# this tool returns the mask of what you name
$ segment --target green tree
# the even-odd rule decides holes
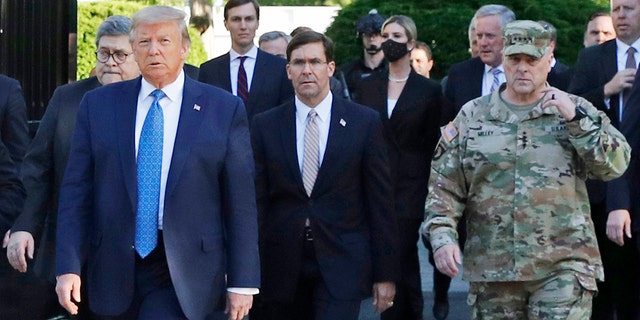
[[[143,1],[116,1],[94,2],[79,2],[78,7],[77,62],[77,79],[84,79],[89,77],[91,71],[95,65],[96,60],[95,55],[96,48],[95,43],[96,32],[100,24],[105,19],[112,15],[121,15],[130,17],[138,10],[150,4],[171,4],[175,2],[181,3],[182,1]],[[190,54],[185,62],[198,66],[207,60],[207,56],[201,39],[197,30],[193,27],[189,27],[189,32],[191,40]]]
[[[355,33],[355,21],[373,8],[377,8],[380,13],[387,16],[400,14],[409,16],[414,20],[418,28],[418,38],[432,46],[435,63],[432,75],[435,79],[445,76],[450,65],[469,58],[467,32],[469,23],[476,9],[485,4],[494,3],[502,4],[512,9],[518,19],[544,20],[554,25],[558,31],[558,44],[554,55],[564,63],[571,65],[575,63],[579,51],[582,47],[583,37],[586,21],[593,12],[599,10],[608,11],[608,0],[501,0],[497,1],[483,0],[415,0],[403,2],[393,2],[382,0],[354,0],[352,4],[344,7],[326,32],[336,43],[336,60],[339,64],[361,57],[362,49]]]

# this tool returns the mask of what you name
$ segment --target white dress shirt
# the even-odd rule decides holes
[[[491,93],[491,88],[493,84],[494,75],[493,74],[491,70],[494,68],[490,66],[485,64],[485,70],[483,76],[482,90],[482,94],[483,96]],[[503,66],[502,64],[497,67],[497,69],[501,70],[501,72],[498,76],[500,83],[501,84],[506,82],[506,78]]]
[[[320,168],[322,163],[327,144],[331,118],[331,113],[333,97],[330,91],[325,98],[314,108],[317,114],[316,119],[319,131],[319,163],[318,167]],[[303,103],[296,95],[295,97],[296,119],[296,144],[299,167],[301,173],[302,173],[304,153],[304,136],[306,128],[308,112],[312,109]]]
[[[257,58],[258,48],[254,45],[245,55],[241,55],[232,49],[230,51],[230,69],[231,85],[232,93],[237,96],[237,81],[240,62],[239,56],[245,56],[247,57],[244,62],[244,66],[247,77],[247,86],[250,92],[253,76],[254,70]]]
[[[184,73],[182,70],[177,79],[172,83],[160,89],[167,95],[159,101],[163,114],[164,125],[162,165],[158,217],[158,229],[163,230],[163,217],[165,193],[167,180],[176,137],[183,95],[184,81]],[[150,95],[153,90],[158,89],[143,78],[140,91],[138,97],[135,126],[135,142],[136,160],[138,151],[139,142],[143,125],[146,117],[154,98]]]

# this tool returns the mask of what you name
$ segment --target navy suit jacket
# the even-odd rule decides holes
[[[482,86],[485,64],[477,57],[455,64],[450,67],[447,80],[444,91],[446,98],[450,101],[459,109],[467,102],[482,95]]]
[[[293,98],[294,92],[291,82],[288,78],[286,71],[286,67],[287,61],[279,57],[267,53],[258,49],[252,82],[249,91],[249,96],[246,102],[247,114],[250,122],[254,115],[265,111],[281,104]],[[230,54],[228,53],[204,63],[200,66],[199,81],[213,85],[223,89],[229,92],[232,92],[230,69]]]
[[[614,95],[610,97],[610,109],[604,104],[604,85],[614,77],[617,72],[617,49],[616,40],[613,39],[599,45],[585,48],[580,51],[572,79],[568,88],[568,92],[581,96],[588,100],[597,108],[605,112],[616,128],[620,128],[619,117],[619,95]]]
[[[189,319],[202,319],[216,307],[222,307],[226,287],[259,287],[259,263],[257,239],[257,213],[255,203],[254,168],[246,115],[241,100],[221,90],[185,77],[182,105],[165,194],[163,225],[165,251],[172,282],[183,311]],[[141,84],[141,78],[101,87],[86,94],[79,109],[67,167],[62,183],[58,217],[56,274],[80,273],[83,262],[87,262],[87,284],[90,308],[100,315],[115,315],[127,310],[133,298],[135,278],[135,235],[137,192],[134,132],[137,100]]]
[[[21,164],[25,153],[30,141],[27,122],[27,110],[20,83],[14,79],[0,74],[0,137],[9,152],[11,159],[18,168]]]
[[[378,114],[369,108],[341,99],[333,98],[331,120],[326,150],[311,196],[307,196],[303,183],[296,150],[295,106],[293,101],[256,116],[252,124],[252,138],[256,162],[256,185],[259,213],[262,277],[261,295],[265,300],[293,302],[302,263],[303,233],[306,218],[310,220],[314,238],[313,243],[321,273],[331,295],[336,298],[350,300],[361,299],[371,294],[372,282],[394,281],[398,278],[399,266],[394,258],[395,246],[396,221],[392,210],[391,185],[387,152],[383,135],[383,129]]]
[[[630,95],[627,101],[627,106],[623,115],[624,117],[620,130],[623,134],[632,148],[631,159],[629,166],[627,170],[622,177],[611,181],[607,184],[607,210],[626,209],[630,211],[633,231],[636,233],[640,231],[640,124],[640,73],[637,73]]]
[[[34,260],[34,271],[40,276],[55,283],[55,236],[59,191],[68,158],[72,135],[80,103],[85,93],[102,85],[95,76],[91,78],[61,86],[56,88],[40,123],[34,139],[30,145],[22,165],[22,178],[27,194],[24,208],[13,226],[12,231],[26,231],[32,234],[36,240],[37,248]]]
[[[377,111],[383,123],[390,156],[392,178],[394,183],[395,205],[395,211],[398,216],[405,219],[424,219],[424,203],[427,193],[431,159],[440,135],[440,126],[443,112],[447,107],[439,84],[412,71],[389,119],[387,109],[388,71],[379,73],[373,74],[360,82],[356,88],[357,102],[370,107]]]

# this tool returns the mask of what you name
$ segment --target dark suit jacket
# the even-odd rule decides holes
[[[257,57],[248,99],[246,103],[247,114],[250,121],[257,114],[279,105],[293,98],[294,93],[291,81],[288,79],[286,71],[286,60],[270,54],[258,49]],[[230,70],[230,54],[228,53],[204,63],[200,66],[199,81],[213,85],[232,93]]]
[[[12,231],[26,231],[32,234],[36,240],[37,249],[34,260],[34,271],[40,276],[55,283],[55,236],[59,191],[68,158],[72,134],[81,100],[85,93],[102,85],[95,76],[91,78],[58,87],[54,92],[41,121],[35,137],[30,145],[22,165],[22,178],[27,194],[24,208],[14,224]]]
[[[599,45],[585,48],[581,50],[575,67],[574,74],[568,89],[568,92],[581,96],[588,100],[597,108],[605,112],[616,128],[620,128],[618,119],[619,95],[612,96],[610,100],[610,108],[607,108],[604,102],[604,85],[614,77],[617,72],[617,47],[615,38]]]
[[[7,230],[11,228],[14,221],[20,212],[24,201],[25,192],[21,182],[15,165],[11,159],[9,151],[1,141],[0,143],[0,233],[3,237]],[[1,258],[6,260],[6,255],[0,257]],[[4,249],[3,254],[7,253]]]
[[[628,106],[625,108],[624,117],[620,130],[623,134],[632,148],[631,159],[629,166],[627,170],[622,177],[609,182],[607,185],[607,208],[608,212],[618,209],[626,209],[630,211],[633,231],[636,233],[640,231],[640,124],[640,73],[637,73],[633,88],[627,101]],[[634,234],[634,237],[638,235]]]
[[[398,217],[408,219],[424,219],[424,204],[427,193],[431,159],[440,135],[440,122],[444,101],[441,88],[439,84],[412,71],[389,119],[387,109],[388,72],[373,74],[369,77],[362,80],[357,89],[358,103],[371,107],[378,112],[385,129],[385,135],[389,151],[392,177],[394,185],[395,201],[395,211]]]
[[[27,122],[27,110],[20,83],[14,79],[0,74],[0,129],[1,139],[8,150],[12,160],[18,168],[18,171],[30,140]]]
[[[195,80],[198,80],[199,76],[199,68],[195,66],[188,64],[185,63],[183,66],[183,69],[186,75]]]
[[[567,91],[574,94],[581,96],[588,100],[597,108],[605,112],[615,127],[620,129],[619,115],[619,95],[612,96],[610,100],[610,108],[607,108],[604,102],[604,85],[614,77],[617,72],[617,47],[615,39],[614,39],[598,45],[585,48],[580,51],[579,57],[575,67],[573,76]],[[588,180],[587,185],[590,201],[593,203],[601,203],[606,200],[607,191],[605,183],[597,180]],[[605,217],[600,217],[594,220],[606,221]],[[608,211],[599,214],[607,214]]]
[[[255,203],[254,168],[246,115],[241,100],[221,90],[185,77],[182,105],[165,195],[163,225],[165,251],[172,282],[184,313],[189,319],[202,319],[223,301],[226,287],[259,287],[259,262],[257,240],[257,213]],[[101,87],[86,94],[81,103],[73,136],[67,169],[62,182],[59,208],[56,253],[56,274],[80,273],[83,262],[87,262],[87,284],[90,308],[95,312],[104,315],[114,315],[125,311],[132,301],[135,281],[135,236],[137,191],[134,137],[136,106],[142,80],[138,78]]]
[[[458,109],[467,102],[482,95],[482,86],[485,64],[477,57],[455,64],[450,67],[444,92],[447,99],[453,103]]]
[[[386,147],[384,141],[382,125],[377,114],[371,109],[334,97],[331,114],[331,121],[326,151],[311,196],[307,196],[303,184],[296,151],[295,105],[292,101],[255,117],[252,126],[252,136],[257,170],[256,186],[259,211],[262,278],[261,296],[266,300],[293,301],[303,255],[303,234],[305,219],[309,217],[314,238],[313,243],[322,275],[331,295],[338,299],[361,299],[371,294],[372,282],[394,281],[398,278],[399,267],[394,258],[396,222],[392,212],[391,185]]]
[[[547,81],[550,85],[563,91],[567,91],[572,77],[573,76],[573,72],[568,66],[561,63],[557,61],[554,67],[550,71],[547,78]]]

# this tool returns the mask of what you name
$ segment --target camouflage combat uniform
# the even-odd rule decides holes
[[[603,271],[592,222],[585,182],[586,177],[607,180],[618,177],[625,171],[629,162],[630,148],[625,139],[610,123],[609,119],[583,98],[570,96],[573,102],[587,110],[588,117],[568,123],[554,107],[543,109],[539,101],[524,119],[518,119],[501,98],[499,93],[505,89],[505,84],[495,93],[475,99],[465,104],[453,122],[442,129],[442,136],[433,159],[426,207],[427,221],[424,227],[435,250],[449,243],[457,243],[456,224],[465,213],[468,237],[464,248],[463,279],[472,282],[470,300],[475,300],[473,283],[539,281],[564,271],[573,271],[582,286],[589,290],[596,290],[595,279],[603,280]]]

